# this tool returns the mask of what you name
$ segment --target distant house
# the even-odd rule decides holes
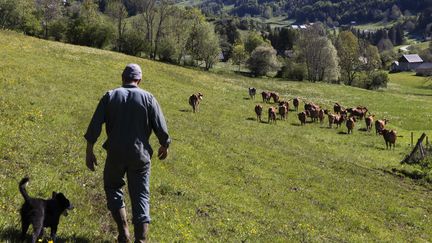
[[[419,55],[415,54],[406,54],[408,55],[403,55],[397,62],[393,62],[391,66],[391,70],[389,70],[395,72],[402,71],[413,71],[423,63],[423,61]]]
[[[432,63],[424,63],[420,65],[414,70],[416,71],[416,75],[421,76],[432,76]]]

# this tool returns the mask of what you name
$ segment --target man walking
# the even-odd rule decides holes
[[[138,86],[142,78],[142,72],[140,66],[136,64],[128,64],[122,74],[122,87],[109,91],[101,98],[84,137],[87,141],[86,164],[90,170],[94,172],[97,161],[93,151],[93,147],[101,133],[102,123],[106,124],[107,139],[103,145],[107,152],[107,156],[103,176],[108,208],[111,212],[112,216],[116,223],[119,231],[118,242],[129,242],[130,240],[122,187],[125,185],[125,174],[131,199],[135,242],[146,242],[150,217],[149,204],[150,194],[149,190],[150,160],[153,152],[148,140],[153,130],[159,140],[160,146],[158,153],[158,158],[163,160],[167,157],[170,140],[164,116],[158,103],[151,93],[141,90]]]

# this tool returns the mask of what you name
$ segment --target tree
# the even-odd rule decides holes
[[[156,12],[156,0],[132,0],[137,10],[141,13],[142,17],[145,27],[145,32],[146,40],[148,43],[150,50],[153,55],[153,51],[154,29],[157,10]],[[153,58],[151,55],[150,57]]]
[[[195,26],[191,32],[190,37],[188,43],[188,50],[194,60],[204,62],[205,66],[205,70],[209,70],[218,60],[220,52],[219,44],[219,40],[212,27],[208,22],[203,21]]]
[[[50,23],[61,15],[61,7],[62,9],[61,1],[57,0],[36,0],[36,4],[37,8],[41,13],[42,19],[42,24],[44,31],[44,36],[47,40],[48,36],[48,32]]]
[[[359,59],[360,55],[359,50],[359,45],[357,37],[350,31],[344,31],[340,33],[336,43],[338,54],[340,61],[340,65],[343,76],[347,85],[352,85],[359,68],[360,64],[360,60]]]
[[[393,45],[390,39],[386,38],[383,38],[378,42],[377,47],[378,48],[380,52],[387,51],[389,51],[393,49]]]
[[[362,48],[362,57],[363,65],[362,63],[363,71],[364,69],[369,77],[371,73],[377,69],[381,67],[381,58],[377,47],[374,46],[369,44],[366,44],[365,43],[366,47]]]
[[[276,50],[272,48],[273,47],[267,45],[263,45],[256,48],[255,48],[247,62],[248,67],[255,76],[263,76],[272,71],[277,71],[280,67],[281,66],[276,56]]]
[[[245,41],[244,47],[245,45],[245,49],[250,55],[258,46],[265,45],[269,45],[267,41],[264,40],[264,39],[259,33],[255,32],[250,32]]]
[[[0,0],[0,28],[5,29],[5,28],[12,29],[16,29],[22,31],[26,34],[31,35],[38,35],[42,30],[38,16],[37,11],[34,0],[17,0],[13,1],[9,0]]]
[[[192,26],[199,20],[196,19],[204,19],[201,13],[195,9],[184,9],[175,7],[169,19],[169,27],[168,32],[169,34],[164,37],[166,38],[170,38],[170,42],[175,51],[172,58],[174,59],[176,63],[180,64],[186,53],[186,48],[190,34],[192,30]]]
[[[233,47],[237,40],[241,39],[241,38],[240,34],[237,28],[238,20],[233,18],[226,18],[215,21],[215,31],[219,34],[221,42],[221,49],[223,54],[224,60],[222,61],[226,61],[232,57]]]
[[[378,88],[382,87],[386,88],[389,80],[388,75],[388,73],[384,71],[377,71],[379,72],[375,72],[370,76],[369,77],[369,81],[366,85],[366,88],[372,90],[378,89]]]
[[[156,33],[154,43],[154,47],[152,57],[153,55],[153,59],[155,59],[158,51],[158,47],[160,43],[163,32],[165,28],[165,23],[170,15],[171,15],[173,7],[172,8],[173,3],[169,0],[161,0],[159,5],[158,8],[158,21],[156,27]]]
[[[339,77],[339,70],[337,52],[330,40],[326,37],[324,27],[317,24],[312,27],[302,32],[300,38],[298,46],[300,50],[301,56],[300,58],[303,59],[306,65],[307,75],[307,79],[312,82],[321,81],[336,81]]]
[[[397,5],[393,5],[390,12],[390,16],[389,17],[394,20],[395,20],[399,19],[402,15],[402,13]]]
[[[68,41],[73,44],[83,45],[95,47],[99,48],[103,48],[112,41],[115,31],[113,27],[110,22],[106,22],[103,17],[98,11],[98,6],[91,0],[84,0],[79,9],[78,13],[74,14],[69,23],[68,30],[66,34]]]
[[[241,64],[245,63],[248,57],[248,55],[243,44],[241,43],[236,43],[233,48],[232,60],[233,64],[238,65],[239,67],[239,72],[241,69]]]
[[[303,81],[305,79],[307,71],[304,63],[296,63],[291,60],[292,59],[286,58],[281,68],[278,72],[277,77],[289,80]]]
[[[124,40],[124,34],[126,30],[126,23],[125,19],[126,19],[128,15],[127,10],[122,0],[110,0],[107,5],[106,9],[106,13],[112,18],[113,18],[116,23],[117,29],[117,41],[116,45],[117,47],[117,51],[121,52],[122,51],[122,47]]]

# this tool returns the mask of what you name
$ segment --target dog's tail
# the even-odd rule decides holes
[[[27,177],[25,177],[20,181],[19,186],[19,190],[23,197],[24,197],[25,201],[29,201],[30,199],[30,198],[27,192],[25,186],[26,188],[26,186],[29,182],[29,178]]]

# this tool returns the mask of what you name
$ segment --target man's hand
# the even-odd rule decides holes
[[[164,147],[165,146],[160,146],[159,150],[158,151],[158,157],[160,160],[164,160],[167,157],[168,153],[168,148]]]
[[[93,144],[88,143],[87,145],[86,156],[86,165],[90,171],[95,171],[95,164],[97,167],[97,160],[95,155],[93,151]]]

